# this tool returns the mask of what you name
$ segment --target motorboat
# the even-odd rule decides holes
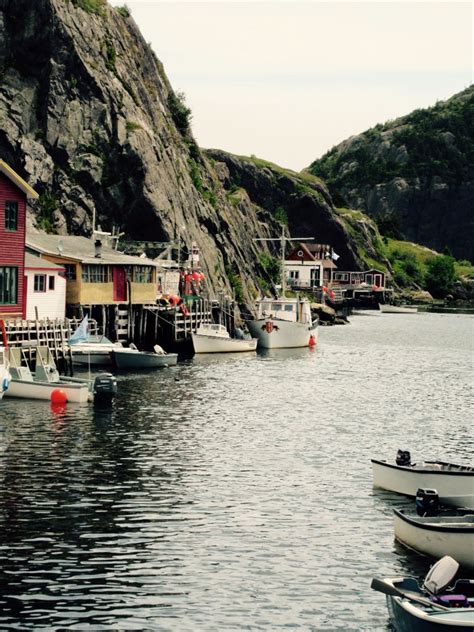
[[[88,335],[86,340],[78,342],[69,342],[73,363],[77,365],[92,366],[111,366],[113,363],[111,357],[111,352],[123,348],[122,343],[110,341],[105,335]]]
[[[463,465],[459,465],[442,461],[425,461],[418,463],[412,463],[410,453],[399,449],[395,463],[390,463],[384,460],[372,459],[373,475],[373,486],[409,496],[415,497],[419,488],[427,488],[436,489],[442,504],[457,507],[474,507],[474,467]]]
[[[309,299],[299,297],[293,298],[263,299],[255,302],[256,313],[254,318],[246,321],[247,326],[252,337],[257,338],[258,342],[258,347],[270,349],[277,348],[292,348],[310,346],[317,344],[319,319],[312,317]]]
[[[379,308],[382,313],[411,314],[417,313],[417,308],[412,306],[405,306],[389,304],[379,304]]]
[[[118,369],[145,369],[167,367],[176,365],[178,357],[177,353],[166,353],[159,345],[155,345],[153,352],[139,351],[133,343],[127,348],[120,348],[114,349],[111,353],[111,358]]]
[[[474,581],[467,579],[458,579],[451,588],[447,585],[453,581],[459,567],[458,561],[449,556],[445,556],[432,567],[426,576],[421,587],[415,578],[409,577],[386,578],[382,579],[373,578],[371,588],[386,595],[388,609],[390,618],[394,628],[398,632],[466,632],[474,630]]]
[[[0,345],[0,401],[3,397],[5,392],[8,388],[11,381],[11,375],[9,369],[9,362],[6,350],[6,348]]]
[[[34,399],[50,401],[54,400],[54,391],[61,391],[65,401],[82,404],[92,401],[97,402],[106,402],[110,403],[117,393],[117,382],[115,377],[109,374],[100,374],[95,376],[94,380],[90,379],[60,376],[49,348],[38,346],[36,350],[36,367],[34,373],[32,373],[23,349],[9,347],[8,353],[12,378],[5,395],[9,397]]]
[[[258,338],[231,337],[225,326],[221,324],[210,323],[204,324],[197,328],[196,332],[192,334],[192,340],[195,353],[211,353],[244,352],[255,351],[257,346]]]
[[[452,556],[462,565],[474,571],[474,513],[468,509],[466,513],[460,510],[457,515],[449,515],[443,514],[436,516],[412,516],[394,508],[394,533],[396,540],[405,546],[421,554],[437,558],[446,555]]]

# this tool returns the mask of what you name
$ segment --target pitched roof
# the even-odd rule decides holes
[[[26,236],[26,246],[32,250],[40,253],[79,261],[83,263],[94,264],[143,265],[157,267],[157,263],[151,259],[128,255],[125,254],[106,246],[101,246],[101,257],[95,257],[95,245],[93,240],[89,238],[80,236],[71,236],[55,235],[39,233],[28,233]]]
[[[39,197],[38,193],[19,176],[7,163],[0,159],[0,171],[12,182],[25,193],[26,197],[30,199],[36,199]]]
[[[63,267],[31,253],[25,252],[25,269],[50,269],[51,271],[55,271],[64,270]]]

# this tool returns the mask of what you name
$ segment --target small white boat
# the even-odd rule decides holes
[[[5,392],[8,388],[11,381],[11,375],[9,369],[9,361],[7,355],[7,351],[5,347],[0,347],[0,401],[3,397]]]
[[[440,461],[427,461],[417,464],[411,462],[409,452],[400,451],[397,457],[397,463],[389,463],[383,460],[371,459],[373,470],[373,486],[409,496],[415,497],[419,488],[425,488],[436,489],[442,504],[457,507],[474,507],[474,468]],[[404,461],[399,458],[400,454],[408,455]]]
[[[201,325],[192,336],[192,340],[195,353],[218,353],[255,351],[257,346],[257,338],[232,338],[224,325],[211,323]]]
[[[270,349],[277,348],[293,348],[311,346],[317,343],[319,318],[312,319],[310,304],[306,298],[295,298],[264,299],[256,302],[256,318],[245,321],[253,338],[258,338],[258,347]]]
[[[410,314],[414,314],[418,311],[416,307],[408,306],[401,306],[389,304],[379,304],[379,308],[382,313]]]
[[[458,570],[459,564],[449,556],[445,556],[432,567],[424,580],[422,588],[415,578],[407,577],[373,579],[370,587],[386,595],[390,618],[395,630],[399,632],[471,632],[474,628],[474,581],[467,579],[458,579],[452,587],[448,587]]]
[[[122,343],[118,342],[114,343],[105,336],[99,335],[89,335],[86,340],[74,343],[70,341],[69,345],[71,350],[72,358],[73,363],[77,365],[92,366],[111,366],[113,363],[110,355],[112,351],[118,350],[123,348]]]
[[[154,352],[139,351],[132,343],[128,348],[115,349],[111,352],[111,356],[114,363],[119,369],[143,369],[167,367],[176,365],[178,357],[177,353],[166,353],[159,345],[155,345]]]
[[[30,370],[22,349],[9,347],[10,370],[12,378],[5,395],[9,397],[36,399],[50,401],[53,391],[60,390],[64,392],[68,402],[85,403],[93,400],[92,383],[87,380],[76,378],[64,378],[59,375],[50,351],[47,347],[36,347],[36,369],[34,375]]]
[[[471,511],[465,515],[450,516],[444,515],[424,517],[418,516],[408,516],[404,512],[394,509],[394,535],[399,542],[409,548],[425,555],[437,558],[447,555],[454,557],[460,564],[474,570],[474,515]]]

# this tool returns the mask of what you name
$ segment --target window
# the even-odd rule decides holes
[[[5,201],[5,229],[9,231],[16,231],[18,223],[18,202],[14,201]]]
[[[348,281],[349,277],[348,273],[335,273],[334,278],[339,281]]]
[[[50,290],[54,290],[55,288],[55,276],[49,276],[48,279],[48,289]]]
[[[46,290],[46,275],[36,274],[38,275],[34,275],[34,292],[45,292]]]
[[[373,283],[373,275],[371,274],[367,274],[365,280],[366,283],[370,285],[374,284]]]
[[[64,264],[65,271],[65,275],[66,279],[71,280],[76,280],[76,265],[74,264]]]
[[[299,279],[299,271],[291,270],[290,270],[289,274],[291,279]]]
[[[103,265],[87,264],[83,264],[82,269],[82,280],[87,283],[107,283],[111,282],[111,271],[109,266]]]
[[[14,267],[0,267],[0,304],[17,304],[18,300],[18,268]]]
[[[133,282],[138,283],[153,283],[153,268],[149,266],[134,266],[132,272],[132,278]]]

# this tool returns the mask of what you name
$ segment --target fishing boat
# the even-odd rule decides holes
[[[289,348],[310,346],[317,343],[319,318],[312,318],[309,300],[305,298],[294,298],[263,299],[256,302],[256,315],[254,319],[247,320],[246,323],[251,335],[258,340],[258,347],[270,349],[277,348]]]
[[[461,565],[474,570],[474,514],[469,510],[465,513],[461,511],[456,515],[420,516],[409,516],[400,510],[394,509],[394,533],[396,540],[405,546],[419,553],[436,558],[446,555],[453,556]]]
[[[45,400],[51,401],[52,392],[59,389],[65,393],[68,402],[85,403],[93,400],[93,384],[88,380],[70,377],[64,378],[59,375],[50,351],[47,347],[36,347],[36,371],[32,373],[22,349],[9,347],[10,370],[12,378],[5,395],[9,397]]]
[[[177,353],[166,353],[159,345],[155,345],[154,352],[139,351],[136,346],[132,343],[128,348],[114,349],[111,353],[112,360],[118,369],[145,369],[167,367],[176,365],[178,357]]]
[[[474,581],[467,579],[458,579],[451,588],[447,585],[454,579],[459,567],[458,561],[446,555],[430,569],[421,587],[415,578],[409,577],[387,578],[382,579],[374,578],[371,584],[371,588],[386,595],[388,610],[394,629],[398,632],[471,632],[474,628]]]
[[[1,346],[0,349],[0,401],[3,397],[5,392],[8,388],[11,380],[11,375],[9,369],[9,362],[6,351],[5,347]]]
[[[226,353],[255,351],[257,346],[257,338],[232,338],[224,325],[220,324],[209,323],[204,324],[197,328],[196,332],[192,334],[192,340],[195,353]]]
[[[399,450],[394,464],[383,460],[372,459],[373,477],[373,486],[409,496],[415,497],[419,488],[427,488],[436,489],[442,504],[457,507],[474,507],[474,468],[470,466],[459,465],[442,461],[426,461],[418,463],[411,463],[411,457],[408,451]]]
[[[387,304],[379,304],[379,308],[382,313],[411,314],[417,313],[417,308],[410,306],[406,306]]]

